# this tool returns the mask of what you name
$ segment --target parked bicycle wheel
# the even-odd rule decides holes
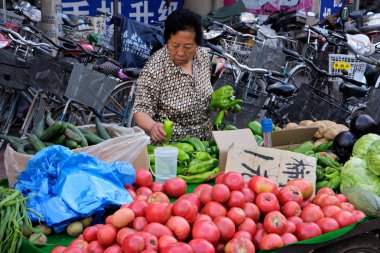
[[[69,106],[66,113],[64,120],[66,122],[68,122],[76,126],[86,125],[90,123],[88,118],[89,112],[90,111],[76,103],[72,102]],[[65,105],[62,105],[52,112],[52,118],[55,120],[61,120],[64,111]]]

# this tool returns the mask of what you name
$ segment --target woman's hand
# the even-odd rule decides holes
[[[154,143],[155,142],[160,142],[165,140],[166,138],[166,134],[163,128],[163,124],[158,122],[155,122],[153,126],[151,128],[149,132],[150,136]]]

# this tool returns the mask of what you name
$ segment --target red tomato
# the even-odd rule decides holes
[[[157,251],[153,250],[144,250],[139,253],[157,253]]]
[[[111,246],[106,249],[105,250],[103,253],[123,253],[122,249],[121,248],[118,244],[115,244]]]
[[[129,208],[133,211],[135,216],[138,217],[145,216],[145,211],[148,205],[147,201],[137,200],[130,203]]]
[[[189,200],[192,204],[197,206],[197,207],[199,211],[201,207],[201,203],[200,199],[198,195],[193,193],[189,193],[187,194],[186,194],[180,197],[179,199],[182,199]]]
[[[296,225],[299,223],[303,223],[303,221],[300,217],[296,216],[292,216],[292,217],[287,218],[288,221],[294,223]]]
[[[256,248],[259,248],[259,243],[266,234],[267,234],[263,228],[258,228],[256,233],[254,234],[252,238],[252,242],[253,242]]]
[[[70,246],[76,247],[78,248],[82,248],[86,249],[88,246],[88,242],[83,239],[79,239],[79,236],[78,238],[72,241],[69,245]]]
[[[220,242],[218,242],[215,247],[215,252],[218,253],[224,253],[225,244]]]
[[[137,196],[140,195],[144,195],[148,197],[149,196],[153,193],[151,189],[147,187],[140,187],[136,190],[136,194]]]
[[[165,235],[174,236],[171,230],[167,227],[159,223],[155,222],[149,224],[145,227],[144,227],[143,231],[146,232],[150,233],[154,235],[159,239],[161,236]]]
[[[283,244],[284,246],[294,243],[298,241],[297,237],[293,234],[291,233],[283,233],[285,234],[281,235],[281,240],[282,238]]]
[[[225,207],[220,203],[219,202],[211,201],[206,204],[202,210],[203,213],[208,215],[213,219],[219,216],[225,216],[227,215],[227,211]],[[220,185],[222,185],[221,183]]]
[[[257,228],[256,224],[252,219],[248,218],[246,218],[246,220],[238,226],[237,230],[240,231],[245,231],[249,232],[252,236],[256,233]]]
[[[95,224],[94,227],[98,228],[98,229],[103,226],[105,225],[103,224]]]
[[[91,242],[90,242],[87,248],[87,251],[93,253],[103,253],[105,248],[104,247],[99,241],[93,241]]]
[[[261,176],[255,176],[250,179],[248,184],[250,189],[255,193],[257,194],[267,192],[273,193],[275,196],[278,192],[278,186],[271,180]]]
[[[225,253],[234,253],[238,252],[251,253],[255,253],[255,247],[253,243],[249,240],[245,238],[234,238],[228,242],[225,246]]]
[[[171,244],[166,247],[162,249],[161,253],[193,253],[193,251],[191,247],[187,244],[182,242],[179,242]]]
[[[145,243],[144,238],[141,236],[137,234],[131,234],[127,236],[122,243],[122,249],[124,252],[133,253],[138,253],[144,250],[146,246]]]
[[[116,239],[117,243],[121,245],[125,238],[127,236],[131,234],[133,234],[137,232],[133,229],[126,227],[121,229],[117,232],[117,236]]]
[[[305,200],[312,196],[314,192],[314,188],[311,182],[306,179],[300,178],[296,179],[294,179],[288,182],[286,185],[292,185],[297,187],[301,190],[303,197]]]
[[[172,210],[173,215],[180,216],[186,219],[189,223],[193,223],[195,220],[197,216],[198,210],[197,206],[192,204],[189,200],[183,199],[178,199],[173,203]]]
[[[103,246],[107,247],[113,244],[116,238],[117,230],[114,226],[110,224],[106,224],[98,229],[97,232],[97,236],[98,240]]]
[[[90,242],[97,240],[97,232],[98,228],[94,226],[90,226],[86,228],[85,228],[83,232],[83,237],[85,241]]]
[[[153,182],[150,187],[150,188],[152,191],[153,192],[161,192],[165,193],[165,188],[163,183],[159,182]]]
[[[200,220],[207,220],[212,221],[212,218],[208,215],[200,213],[198,213],[195,221],[194,222],[194,223]]]
[[[148,197],[146,196],[148,195],[140,194],[139,196],[138,194],[134,200],[139,200],[146,201]]]
[[[70,246],[66,248],[64,252],[65,253],[86,253],[87,251],[87,250],[83,248],[79,248],[72,246]],[[103,252],[102,250],[101,252]]]
[[[280,206],[278,201],[276,197],[273,193],[267,192],[262,192],[264,193],[259,193],[256,198],[256,204],[261,212],[264,213],[268,213],[272,211],[280,211]]]
[[[211,243],[204,239],[200,238],[196,239],[194,239],[189,242],[189,244],[191,247],[194,253],[213,253],[215,252],[215,248],[214,247]]]
[[[200,198],[200,195],[203,189],[206,188],[212,189],[212,186],[208,184],[202,184],[198,185],[194,190],[193,193],[199,196]]]
[[[163,224],[165,224],[170,217],[171,215],[171,204],[167,202],[153,202],[148,205],[148,206],[145,211],[146,219],[147,217],[148,222],[152,223],[153,222],[157,222]]]
[[[217,184],[215,185],[214,185],[211,191],[211,195],[213,200],[219,202],[219,203],[223,203],[227,201],[229,199],[230,195],[230,191],[228,187],[226,185],[222,184]]]
[[[313,198],[312,203],[319,206],[324,198],[328,196],[330,196],[332,195],[328,195],[324,193],[316,195],[314,199]]]
[[[135,191],[131,189],[127,189],[128,192],[132,198],[133,199],[137,198],[135,197],[137,196]]]
[[[333,231],[339,229],[339,225],[337,221],[334,219],[330,217],[325,217],[320,219],[316,222],[319,227],[321,228],[323,234],[324,233],[325,233]]]
[[[162,235],[164,236],[160,237],[158,241],[159,249],[160,253],[162,250],[162,249],[171,244],[178,242],[177,239],[172,236],[166,235]]]
[[[340,204],[340,200],[335,196],[328,196],[324,198],[323,197],[323,201],[322,199],[320,206],[322,207],[331,206],[338,206]]]
[[[302,210],[300,218],[305,222],[315,222],[321,218],[325,217],[324,216],[324,214],[322,210],[319,206],[307,206]]]
[[[52,253],[63,253],[65,251],[66,247],[62,246],[58,246],[54,248],[51,252]]]
[[[326,206],[322,208],[322,210],[324,214],[325,217],[331,217],[337,212],[341,211],[342,209],[340,207],[336,206]]]
[[[333,215],[332,218],[334,218],[338,223],[340,227],[345,227],[357,222],[356,217],[353,213],[349,212],[351,211],[341,210]]]
[[[244,186],[242,190],[241,190],[244,195],[245,201],[246,202],[253,203],[255,200],[255,196],[254,192],[249,188],[250,187]]]
[[[129,208],[123,208],[118,210],[113,214],[112,219],[112,224],[117,228],[122,228],[127,226],[133,221],[135,217],[135,213]]]
[[[359,210],[355,210],[351,212],[356,216],[356,221],[358,222],[364,218],[365,216],[366,218],[366,214],[363,212]]]
[[[287,221],[284,215],[283,215],[278,211],[272,211],[267,214],[264,219],[264,223],[263,221],[265,231],[269,234],[271,233],[275,233],[279,235],[280,235],[286,232],[287,230]]]
[[[347,202],[343,202],[339,204],[339,207],[343,210],[349,211],[351,212],[355,210],[355,206],[352,204]]]
[[[235,190],[233,191],[232,191],[228,200],[227,205],[230,208],[234,207],[238,207],[243,208],[245,203],[245,199],[244,194],[240,191]]]
[[[294,201],[289,201],[285,203],[282,209],[282,213],[286,216],[285,217],[300,216],[301,212],[301,209],[300,204]]]
[[[224,172],[222,173],[220,173],[215,179],[215,184],[219,184],[223,183]]]
[[[144,217],[136,217],[133,222],[132,225],[133,229],[135,229],[137,231],[142,231],[145,226],[149,224],[146,218]]]
[[[201,191],[200,196],[200,200],[203,205],[205,205],[209,202],[212,201],[212,197],[211,193],[212,191],[212,187],[208,188],[204,187],[205,188]]]
[[[166,202],[170,203],[169,197],[164,193],[162,192],[155,192],[148,196],[148,197],[146,201],[149,204],[153,202]]]
[[[317,195],[324,194],[332,196],[336,195],[335,194],[335,192],[331,189],[327,187],[324,187],[322,188],[317,191]]]
[[[292,234],[296,231],[296,226],[293,222],[289,221],[287,221],[287,231],[285,232],[289,233],[293,233]]]
[[[280,189],[277,195],[278,201],[279,199],[280,204],[284,205],[286,202],[290,201],[294,201],[301,205],[303,201],[303,196],[301,191],[298,187],[290,185],[289,185]]]
[[[215,244],[219,241],[220,237],[220,232],[218,228],[212,221],[203,220],[197,222],[193,225],[192,234],[193,239],[202,238],[208,241],[213,244]]]
[[[190,226],[188,222],[183,217],[179,216],[173,216],[167,221],[166,226],[170,229],[171,229],[174,234],[178,240],[179,241],[183,241],[187,239],[189,237],[190,233]]]
[[[308,223],[298,223],[296,226],[296,235],[299,241],[300,240],[304,240],[312,238],[318,236],[322,234],[322,230],[321,229],[316,223],[312,222]]]
[[[234,234],[233,238],[245,238],[251,241],[252,241],[252,237],[251,233],[250,233],[246,231],[238,231]]]
[[[148,250],[153,250],[157,251],[158,249],[158,241],[157,237],[147,232],[142,231],[135,233],[143,238],[145,243],[145,249]]]
[[[309,199],[304,200],[301,206],[301,210],[303,208],[310,203],[312,203],[312,201],[314,197],[313,196],[311,197],[307,198]]]
[[[111,224],[112,226],[112,217],[113,219],[112,215],[108,215],[105,221],[106,224]]]
[[[262,250],[269,250],[278,248],[283,246],[284,245],[281,237],[277,234],[268,234],[264,236],[263,237],[259,243],[259,249]]]
[[[258,222],[258,221],[260,217],[260,211],[256,204],[247,202],[244,206],[243,209],[245,213],[247,218],[250,218],[256,222]]]
[[[229,209],[227,213],[227,217],[231,219],[234,223],[234,224],[238,226],[239,225],[243,222],[244,222],[246,218],[247,218],[245,213],[244,210],[238,207],[234,207],[230,209]]]
[[[227,242],[234,236],[235,232],[235,225],[233,221],[230,218],[222,216],[218,216],[220,217],[216,217],[213,221],[214,223],[218,228],[220,232],[220,240],[223,242]]]
[[[222,183],[226,185],[230,190],[231,191],[237,190],[241,190],[244,186],[244,180],[240,173],[233,172],[229,172],[223,175]]]
[[[140,168],[135,170],[136,172],[136,179],[135,184],[140,187],[149,187],[152,183],[153,182],[152,175],[149,170],[148,170],[144,168]]]
[[[341,201],[339,202],[347,202],[347,198],[342,194],[338,194],[334,195]]]
[[[180,196],[185,194],[187,190],[187,185],[185,181],[181,178],[169,178],[165,183],[165,189],[166,193],[169,197],[176,198],[180,197]]]

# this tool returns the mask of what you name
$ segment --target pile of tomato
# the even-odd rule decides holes
[[[191,193],[186,194],[187,184],[180,178],[170,179],[164,184],[152,181],[152,176],[147,170],[139,169],[136,173],[136,181],[134,185],[126,187],[135,201],[124,205],[112,215],[106,217],[106,224],[98,224],[86,228],[81,236],[72,241],[68,247],[59,246],[54,249],[53,253],[63,252],[68,253],[78,252],[131,253],[180,253],[245,252],[253,253],[259,250],[268,250],[278,248],[299,241],[315,237],[355,223],[365,217],[364,213],[358,210],[341,194],[336,194],[329,188],[321,188],[314,197],[313,185],[305,179],[296,179],[288,182],[284,187],[280,188],[272,181],[264,177],[256,176],[247,181],[238,173],[231,172],[218,176],[214,186],[206,184],[201,184]],[[171,204],[169,197],[178,198],[175,202]]]

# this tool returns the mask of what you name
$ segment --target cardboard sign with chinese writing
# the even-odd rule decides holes
[[[290,180],[298,178],[304,178],[310,181],[315,188],[316,178],[316,159],[305,155],[288,151],[270,148],[256,147],[246,147],[234,143],[229,149],[228,152],[225,172],[232,171],[240,173],[246,180],[257,175],[266,177],[277,183],[280,187],[285,185]]]

